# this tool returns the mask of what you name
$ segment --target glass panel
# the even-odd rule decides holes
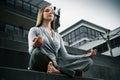
[[[81,39],[80,35],[77,35],[76,38],[76,40],[80,40]]]
[[[6,0],[7,4],[15,5],[14,4],[14,0]]]
[[[85,27],[81,27],[81,31],[83,32],[87,32],[87,28]]]
[[[25,2],[23,4],[24,6],[23,7],[25,11],[25,12],[29,13],[30,11],[30,4]]]
[[[79,29],[76,29],[75,31],[75,35],[79,35]]]
[[[23,27],[19,27],[19,35],[23,36]]]
[[[27,37],[28,35],[28,30],[24,30],[23,35],[23,37]]]
[[[20,9],[22,9],[22,2],[23,4],[22,0],[17,0],[16,3],[16,7]]]
[[[95,34],[93,29],[92,31],[92,35],[94,35]]]
[[[79,33],[83,32],[82,31],[81,27],[82,28],[81,26],[79,29]]]
[[[13,34],[14,32],[14,26],[7,24],[6,23],[5,32],[7,32]]]
[[[15,27],[14,33],[15,35],[19,35],[19,28],[17,27]]]
[[[75,43],[75,38],[74,37],[71,39],[73,44],[74,41]]]
[[[70,40],[71,38],[71,34],[68,34],[69,38]]]
[[[32,12],[35,16],[37,14],[37,10],[38,8],[34,6],[31,6],[31,14]]]
[[[71,34],[71,37],[74,38],[75,37],[74,30]]]

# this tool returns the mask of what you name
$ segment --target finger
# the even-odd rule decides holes
[[[34,43],[38,37],[35,37],[33,40]]]

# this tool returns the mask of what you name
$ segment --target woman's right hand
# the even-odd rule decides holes
[[[37,36],[33,39],[33,46],[36,47],[41,47],[43,43],[43,39],[41,35]]]
[[[96,49],[92,50],[90,50],[92,51],[88,53],[87,52],[86,57],[92,57],[96,55]]]

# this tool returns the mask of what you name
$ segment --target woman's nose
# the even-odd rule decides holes
[[[53,11],[49,11],[50,14],[53,14]]]

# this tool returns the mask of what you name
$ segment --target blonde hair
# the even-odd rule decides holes
[[[40,27],[42,25],[43,21],[43,13],[45,8],[49,6],[44,6],[46,7],[41,8],[38,12],[36,24],[36,27]],[[55,18],[51,23],[51,28],[54,29],[55,29]]]

